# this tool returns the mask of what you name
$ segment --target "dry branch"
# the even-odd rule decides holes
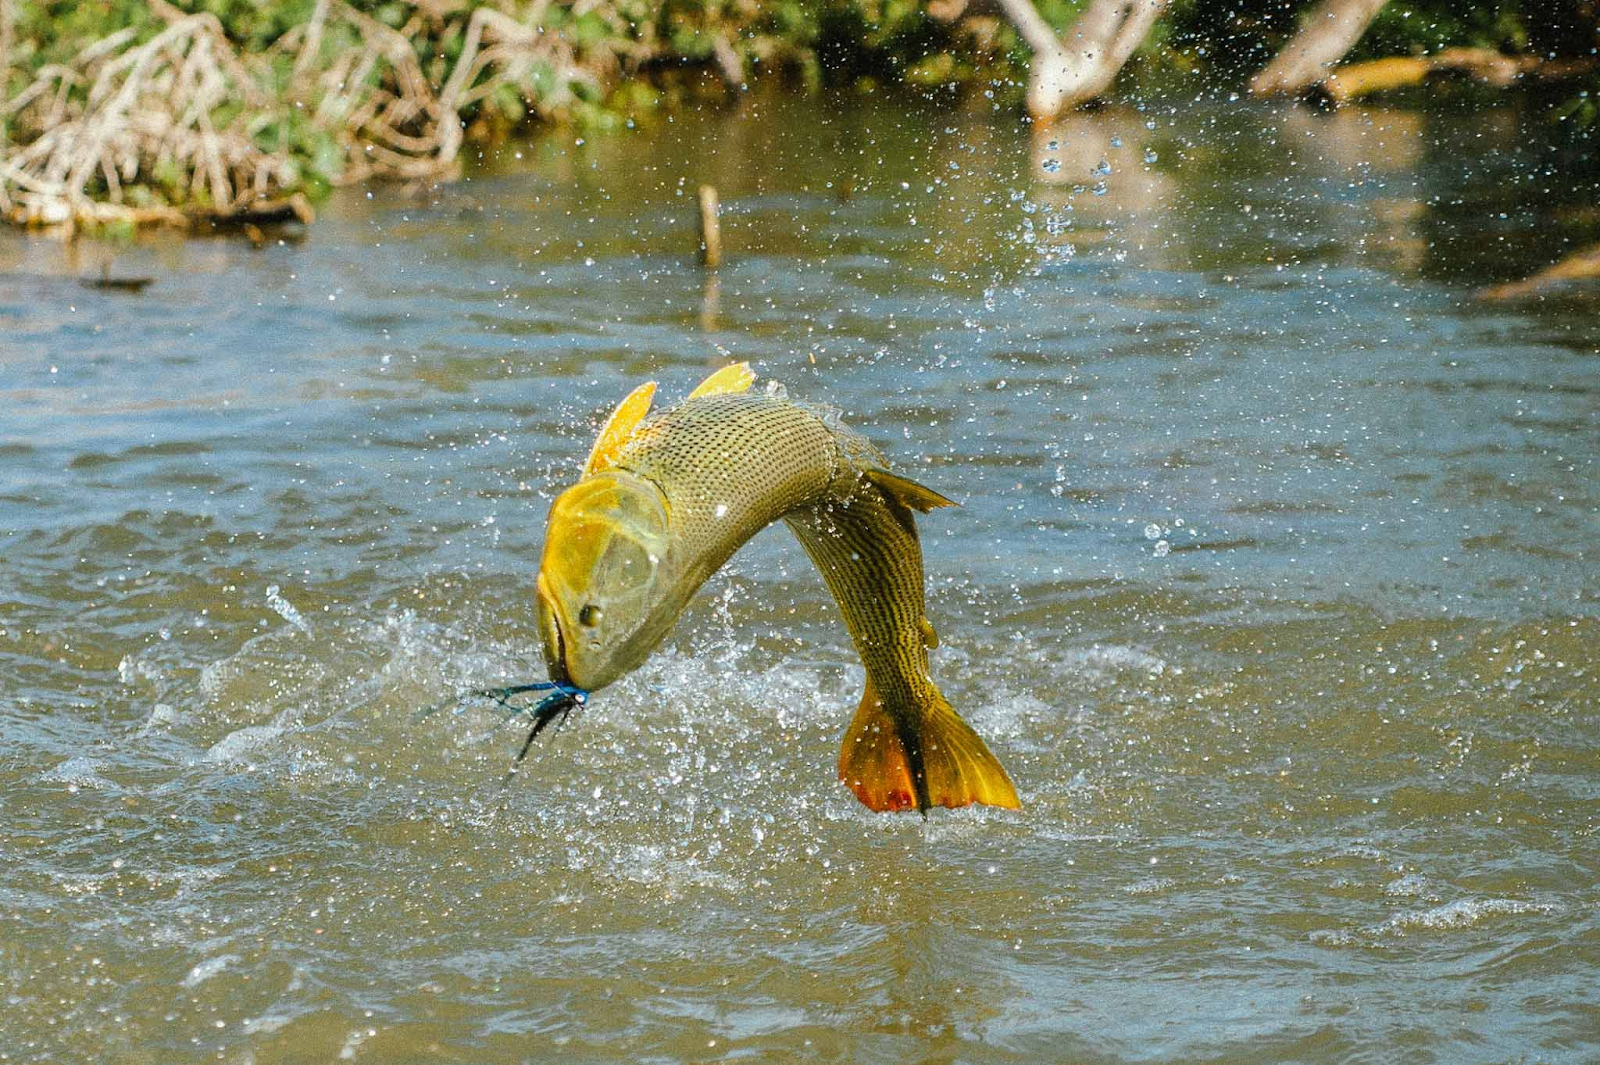
[[[1435,74],[1449,72],[1464,73],[1496,88],[1504,88],[1527,76],[1551,79],[1579,76],[1595,70],[1595,62],[1588,60],[1553,61],[1534,56],[1510,56],[1489,48],[1447,48],[1432,56],[1394,57],[1337,67],[1329,73],[1320,89],[1334,102],[1341,103],[1376,93],[1420,84]]]
[[[722,258],[718,193],[715,187],[710,185],[701,185],[698,191],[698,198],[700,214],[700,256],[702,264],[711,270],[720,266]]]
[[[1583,249],[1538,272],[1523,280],[1486,287],[1477,293],[1477,299],[1489,301],[1511,300],[1538,294],[1545,290],[1568,282],[1600,278],[1600,243]]]
[[[1297,94],[1323,81],[1333,66],[1350,51],[1388,0],[1322,0],[1311,13],[1302,27],[1283,47],[1270,63],[1249,82],[1249,90],[1253,95]]]
[[[211,14],[186,15],[163,0],[147,0],[166,27],[143,43],[128,29],[107,36],[65,65],[46,66],[13,99],[0,101],[0,116],[24,133],[16,147],[0,144],[0,214],[18,223],[78,225],[123,222],[261,221],[308,216],[301,165],[292,155],[287,129],[307,116],[312,131],[337,146],[337,167],[324,178],[344,184],[372,177],[428,179],[452,172],[463,142],[462,113],[505,85],[547,112],[573,103],[572,85],[599,84],[605,60],[579,56],[565,34],[543,32],[540,20],[549,8],[538,2],[517,18],[493,6],[470,10],[446,0],[416,6],[405,31],[393,29],[340,0],[319,0],[308,23],[288,31],[263,54],[241,56]],[[463,30],[464,49],[438,82],[429,78],[409,33],[452,22]],[[274,61],[292,56],[290,85],[274,86]],[[542,70],[556,89],[530,101],[532,78]]]
[[[1029,0],[997,0],[1033,52],[1027,96],[1027,109],[1036,119],[1046,120],[1103,94],[1166,9],[1169,0],[1094,0],[1059,40]]]

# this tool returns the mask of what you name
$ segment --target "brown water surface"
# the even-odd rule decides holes
[[[1348,110],[1332,116],[1222,103],[1104,110],[1034,134],[1002,113],[828,101],[769,101],[614,135],[558,134],[507,149],[452,187],[341,193],[302,244],[159,240],[119,251],[115,273],[157,278],[141,295],[80,288],[108,250],[0,236],[0,1061],[1578,1062],[1600,1058],[1600,616],[1594,548],[1600,499],[1600,319],[1592,292],[1503,307],[1474,302],[1476,287],[1546,265],[1592,221],[1595,166],[1528,116]],[[910,472],[966,504],[923,519],[937,679],[1014,772],[1026,809],[870,815],[832,777],[838,739],[862,688],[861,671],[823,586],[782,530],[763,535],[707,588],[660,655],[589,705],[502,784],[523,730],[484,705],[422,713],[464,686],[540,678],[532,582],[549,496],[572,477],[602,413],[647,376],[671,399],[732,355],[806,399],[836,403]],[[693,264],[695,186],[721,189],[728,264],[710,279]]]

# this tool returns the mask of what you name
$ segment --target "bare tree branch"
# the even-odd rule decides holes
[[[1253,95],[1296,94],[1324,81],[1333,66],[1355,45],[1372,21],[1386,4],[1387,0],[1322,0],[1309,15],[1297,34],[1287,42],[1271,62],[1250,81],[1249,90]]]
[[[1037,119],[1045,120],[1102,95],[1166,9],[1169,0],[1093,0],[1060,40],[1028,0],[997,0],[1033,52],[1027,98],[1028,111]]]
[[[1060,49],[1061,45],[1053,29],[1038,13],[1029,0],[998,0],[999,6],[1017,29],[1024,41],[1036,56]]]

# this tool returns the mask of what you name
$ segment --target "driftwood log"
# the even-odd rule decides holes
[[[1489,301],[1513,300],[1535,295],[1569,282],[1600,278],[1600,243],[1589,246],[1522,280],[1489,286],[1476,293],[1478,299]]]
[[[1299,95],[1314,89],[1335,104],[1382,92],[1418,85],[1439,73],[1465,74],[1494,87],[1506,87],[1527,76],[1551,80],[1585,75],[1596,69],[1597,61],[1587,58],[1559,60],[1530,55],[1509,55],[1487,48],[1457,47],[1444,49],[1432,55],[1400,56],[1338,66],[1385,5],[1387,0],[1322,0],[1311,12],[1300,30],[1280,51],[1273,61],[1250,81],[1249,90],[1256,95]]]
[[[1431,56],[1395,57],[1335,67],[1319,87],[1332,102],[1341,103],[1377,93],[1421,84],[1433,75],[1444,73],[1464,74],[1497,88],[1507,87],[1526,77],[1553,80],[1581,76],[1593,71],[1597,64],[1592,60],[1551,60],[1529,55],[1511,56],[1490,49],[1458,47],[1445,49]]]

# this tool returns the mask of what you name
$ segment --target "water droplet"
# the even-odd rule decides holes
[[[1143,531],[1146,538],[1153,541],[1161,539],[1162,530],[1160,525],[1152,522],[1146,525]]]

